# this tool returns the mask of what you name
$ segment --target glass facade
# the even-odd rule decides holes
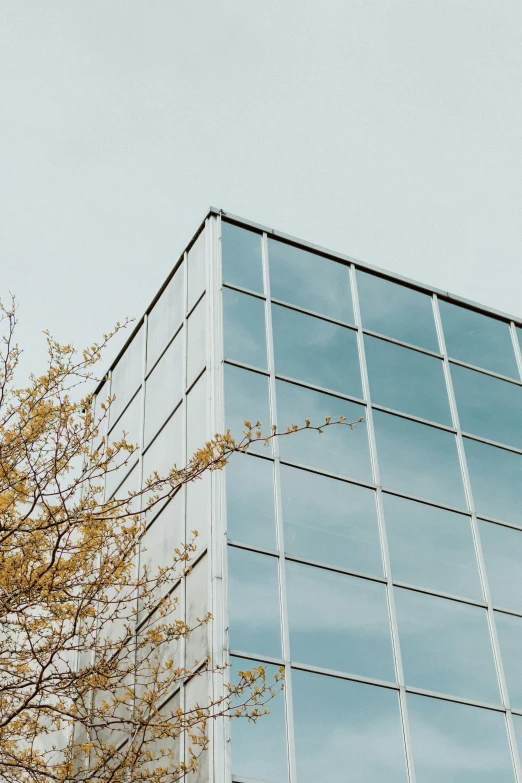
[[[165,557],[161,549],[180,531],[202,528],[202,542],[190,584],[179,585],[189,614],[206,605],[215,618],[204,639],[195,639],[192,658],[209,652],[216,663],[231,661],[229,676],[258,663],[285,669],[286,688],[271,704],[271,714],[254,725],[240,719],[218,726],[210,750],[215,759],[199,775],[221,783],[305,783],[331,779],[343,783],[522,782],[522,392],[521,325],[508,318],[441,293],[373,271],[360,264],[212,211],[203,234],[197,239],[113,371],[115,386],[125,386],[111,431],[141,427],[143,447],[136,459],[140,472],[185,459],[206,433],[229,429],[240,438],[244,420],[260,420],[264,431],[344,416],[356,427],[338,425],[276,438],[267,447],[257,444],[248,455],[235,455],[223,473],[214,473],[198,501],[190,500],[196,487],[189,487],[150,521],[148,559]],[[108,493],[129,476],[134,465],[122,466]],[[183,297],[171,288],[177,275],[183,282]],[[153,531],[156,524],[171,526],[168,532]],[[213,680],[213,694],[223,685]]]

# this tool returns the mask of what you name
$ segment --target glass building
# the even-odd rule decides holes
[[[139,486],[147,474],[181,464],[212,434],[229,428],[240,437],[246,420],[261,420],[264,430],[343,416],[358,423],[354,430],[341,425],[274,439],[268,448],[256,445],[248,455],[235,455],[227,468],[183,489],[150,521],[145,537],[148,562],[159,563],[196,527],[200,546],[191,575],[176,588],[188,623],[210,610],[214,621],[175,652],[187,665],[209,653],[216,664],[232,662],[227,677],[260,661],[270,670],[285,666],[286,689],[271,702],[271,713],[254,724],[241,720],[213,722],[211,747],[194,781],[220,783],[382,783],[522,783],[522,321],[366,265],[212,208],[112,368],[99,396],[117,395],[108,425],[110,438],[125,429],[141,445],[135,461],[106,486],[106,496]],[[190,679],[172,699],[183,706],[223,692],[223,676]]]

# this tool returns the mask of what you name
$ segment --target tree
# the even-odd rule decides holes
[[[206,471],[221,470],[235,451],[247,451],[251,443],[309,428],[318,430],[335,423],[327,419],[321,427],[292,425],[282,434],[273,426],[267,435],[247,421],[241,439],[236,442],[229,432],[218,434],[196,452],[184,468],[173,467],[167,475],[152,474],[140,491],[123,494],[105,502],[102,490],[104,479],[131,459],[137,447],[124,439],[109,444],[99,433],[113,400],[108,399],[95,414],[91,393],[81,394],[86,384],[90,386],[105,347],[121,326],[79,354],[71,345],[60,345],[46,332],[48,357],[45,373],[30,376],[28,384],[17,389],[14,378],[21,351],[15,343],[16,311],[14,301],[8,308],[0,304],[0,317],[4,330],[0,362],[0,778],[8,783],[64,783],[138,781],[145,783],[173,783],[197,768],[199,755],[207,748],[207,722],[219,716],[240,716],[255,720],[267,711],[266,703],[283,687],[282,672],[268,683],[263,666],[241,673],[221,698],[183,710],[166,700],[180,682],[215,669],[209,659],[182,668],[169,653],[172,646],[212,619],[208,614],[191,627],[177,617],[177,599],[172,591],[158,601],[158,595],[189,573],[196,539],[180,543],[169,565],[152,572],[136,568],[136,555],[148,511],[171,498],[183,484],[198,480]],[[186,736],[191,742],[190,756],[181,764],[174,748]]]

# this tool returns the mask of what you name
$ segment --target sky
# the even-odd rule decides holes
[[[117,320],[141,315],[211,205],[498,309],[522,317],[522,3],[512,0],[167,0],[0,0],[0,297],[14,293],[19,303],[19,335],[26,370],[38,368],[44,353],[42,330],[48,327],[58,339],[81,346],[98,338]]]

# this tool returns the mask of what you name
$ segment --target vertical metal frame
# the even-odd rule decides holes
[[[221,294],[221,218],[213,215],[207,222],[207,336],[207,395],[208,399],[210,432],[225,432],[223,349],[223,323]],[[208,546],[209,550],[210,609],[213,619],[209,628],[212,666],[224,666],[228,663],[226,559],[225,475],[221,470],[211,472]],[[225,783],[231,779],[230,754],[230,722],[225,718],[211,720],[210,733],[211,739],[209,773],[211,783]],[[222,673],[211,674],[211,698],[218,699],[225,696],[230,678],[227,670]]]
[[[502,702],[505,712],[510,750],[517,783],[522,783],[522,770],[519,760],[516,740],[502,660],[491,596],[480,538],[477,518],[466,457],[464,443],[452,381],[450,366],[439,307],[437,294],[433,293],[432,302],[436,328],[440,346],[443,355],[444,371],[448,394],[451,413],[456,431],[456,441],[465,492],[471,516],[471,526],[480,579],[485,600],[490,637]],[[513,339],[513,329],[511,335]]]
[[[390,559],[383,507],[382,492],[374,425],[369,381],[365,355],[364,339],[358,294],[356,272],[355,266],[351,264],[350,269],[351,285],[354,313],[357,326],[357,336],[363,393],[366,403],[366,422],[372,465],[376,487],[376,499],[381,553],[384,569],[393,654],[397,680],[399,687],[399,700],[407,770],[409,783],[415,783],[416,779],[413,761],[405,685],[402,662],[391,572]]]

